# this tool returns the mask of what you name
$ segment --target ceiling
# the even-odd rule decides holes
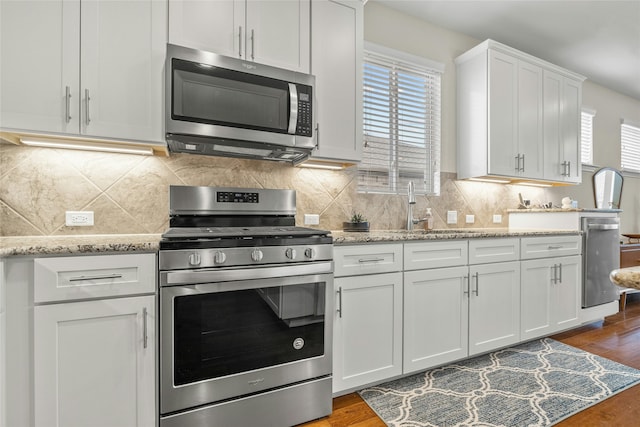
[[[624,1],[606,0],[589,1],[571,0],[522,1],[518,0],[484,1],[434,0],[371,0],[399,11],[448,29],[482,40],[489,38],[586,76],[589,80],[613,90],[640,100],[640,0],[628,0]]]

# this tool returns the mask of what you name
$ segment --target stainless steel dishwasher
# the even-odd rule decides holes
[[[583,287],[582,308],[590,307],[610,302],[619,298],[618,288],[610,282],[609,275],[612,270],[619,268],[620,261],[619,254],[619,218],[586,217],[582,219],[583,243]]]

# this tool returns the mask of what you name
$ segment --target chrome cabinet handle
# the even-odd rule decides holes
[[[474,275],[474,276],[476,280],[476,284],[475,295],[478,296],[479,296],[479,274],[477,271]]]
[[[253,60],[255,59],[254,52],[255,43],[254,34],[254,29],[252,29],[251,32],[251,38],[250,36],[251,44],[251,59]]]
[[[336,310],[339,315],[339,318],[342,318],[342,287],[339,287],[337,291],[338,297],[338,307]]]
[[[143,320],[143,348],[147,349],[148,343],[148,339],[147,314],[147,309],[148,308],[144,307],[142,312]]]
[[[108,274],[108,275],[86,276],[81,276],[73,277],[68,280],[71,282],[77,281],[94,280],[99,280],[108,279],[123,278],[122,274]]]
[[[520,171],[520,155],[515,156],[515,158],[516,162],[515,171],[518,172]]]
[[[359,259],[358,262],[360,263],[364,263],[379,262],[384,261],[384,258],[372,258],[368,259]]]
[[[65,119],[66,123],[69,123],[72,117],[71,118],[70,111],[70,102],[71,98],[70,87],[66,85],[65,92]]]
[[[560,245],[549,245],[548,248],[550,250],[556,250],[564,248]]]
[[[462,291],[464,295],[469,295],[470,289],[470,275],[465,275],[467,276],[463,276],[463,280],[466,282],[466,286],[462,289],[467,289]]]
[[[557,282],[557,265],[555,264],[551,267],[550,267],[553,272],[553,276],[551,280],[552,284],[556,284]]]
[[[91,120],[90,115],[90,94],[88,89],[85,89],[86,116],[86,120],[85,121],[86,125],[89,125]]]
[[[522,154],[522,167],[521,172],[525,172],[525,154]]]
[[[239,48],[238,55],[239,53],[239,58],[242,58],[242,26],[239,26],[238,38],[239,40]]]
[[[316,150],[319,150],[320,148],[319,144],[320,138],[319,123],[317,123],[315,128],[316,132],[316,147],[315,145]]]
[[[567,175],[565,176],[570,177],[571,175],[571,162],[569,161],[567,161]]]
[[[562,264],[560,264],[562,263],[558,264],[559,276],[559,283],[562,283],[563,282],[562,275]]]

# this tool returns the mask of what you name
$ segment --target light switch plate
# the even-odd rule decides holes
[[[457,211],[447,211],[447,224],[457,224]]]
[[[473,224],[475,221],[475,216],[473,215],[466,215],[465,222],[468,224]]]
[[[502,222],[502,215],[498,214],[494,214],[493,217],[493,223],[498,224]]]
[[[319,225],[319,215],[317,214],[304,214],[304,224],[307,225]]]

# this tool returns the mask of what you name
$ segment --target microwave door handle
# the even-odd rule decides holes
[[[288,134],[295,134],[297,126],[298,112],[298,96],[296,84],[288,83],[289,87],[290,105],[290,112],[289,117],[290,117],[288,130]]]

